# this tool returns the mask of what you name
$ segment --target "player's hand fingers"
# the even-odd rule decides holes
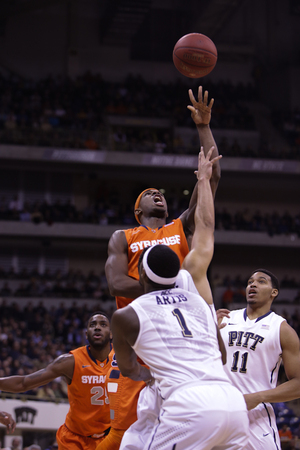
[[[207,106],[208,100],[208,91],[205,91],[204,93],[204,97],[203,102],[205,106]]]
[[[193,94],[192,89],[188,89],[190,90],[188,91],[190,100],[194,107],[197,103]]]
[[[212,107],[214,103],[214,99],[212,98],[209,103],[208,108],[211,109],[212,109]]]
[[[198,113],[197,112],[197,111],[194,106],[188,105],[187,108],[194,114]]]
[[[209,150],[206,156],[206,159],[209,160],[210,160],[212,153],[215,148],[213,145]]]
[[[202,86],[199,86],[198,89],[198,102],[201,102],[201,104],[203,100],[202,97]]]
[[[211,162],[213,165],[214,163],[222,158],[222,155],[219,155],[215,157],[211,160]]]
[[[229,310],[225,308],[221,308],[216,311],[217,318],[219,319],[219,317],[225,317],[229,318],[230,316],[230,310]]]

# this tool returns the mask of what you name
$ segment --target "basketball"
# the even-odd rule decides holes
[[[211,39],[205,35],[198,33],[190,33],[180,38],[175,45],[173,51],[173,61],[176,68],[183,75],[190,78],[200,78],[210,73],[214,68],[216,64],[218,56],[217,49],[215,45]]]

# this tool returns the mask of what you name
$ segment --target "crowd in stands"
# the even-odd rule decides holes
[[[92,270],[86,277],[80,270],[75,271],[71,270],[67,273],[58,270],[54,273],[47,269],[41,275],[38,270],[28,271],[25,267],[17,274],[12,266],[9,272],[0,267],[0,293],[0,297],[20,297],[24,298],[28,297],[47,298],[95,299],[102,302],[106,302],[112,299],[109,292],[104,272],[98,275]]]
[[[228,212],[225,208],[221,210],[216,209],[216,224],[215,226],[216,230],[230,230],[263,232],[267,233],[271,236],[275,235],[290,234],[297,234],[300,238],[300,214],[292,215],[287,211],[281,214],[275,211],[272,213],[264,213],[263,215],[259,209],[254,214],[248,209],[240,210],[233,214]]]
[[[198,83],[191,79],[187,85],[180,80],[167,83],[158,82],[154,83],[147,82],[140,76],[130,75],[120,83],[105,80],[99,75],[87,73],[75,79],[51,76],[37,81],[22,79],[16,76],[6,77],[0,74],[0,138],[2,143],[34,146],[92,150],[107,149],[141,152],[178,153],[193,153],[195,148],[184,145],[179,136],[174,135],[174,127],[195,127],[186,106],[190,103],[187,89],[192,88],[195,96],[197,96]],[[215,100],[211,122],[212,129],[220,129],[255,130],[255,119],[246,103],[257,98],[256,89],[252,83],[234,85],[229,81],[221,81],[217,82],[205,81],[203,86]],[[251,144],[243,148],[237,141],[233,144],[223,147],[222,154],[226,156],[260,157],[271,158],[299,158],[297,152],[285,150],[282,155],[275,153],[268,143],[262,142],[258,148],[252,148]],[[129,125],[125,127],[111,127],[108,123],[108,116],[119,116],[169,119],[170,127],[163,129],[153,126],[133,127]]]
[[[88,206],[83,210],[78,210],[71,201],[62,202],[58,200],[51,204],[46,201],[41,202],[37,201],[32,203],[26,202],[23,205],[16,196],[10,200],[3,197],[0,200],[0,220],[14,220],[24,222],[32,222],[38,225],[43,222],[47,223],[49,226],[55,223],[83,223],[105,225],[125,225],[129,227],[136,225],[132,207],[134,203],[134,199],[125,204],[118,198],[107,196]],[[270,235],[294,234],[300,236],[300,214],[292,215],[287,211],[281,214],[275,211],[272,213],[263,213],[258,210],[253,213],[249,209],[239,210],[234,213],[230,213],[226,208],[220,209],[216,207],[216,221],[215,226],[216,230],[230,230],[264,232]],[[168,198],[169,210],[169,217],[178,217],[188,206],[188,197],[182,197],[180,201],[176,201],[171,197]]]
[[[273,112],[272,116],[272,120],[275,127],[281,131],[290,145],[292,149],[293,153],[298,154],[299,156],[300,144],[300,111],[298,107],[294,109],[289,111],[279,110]]]

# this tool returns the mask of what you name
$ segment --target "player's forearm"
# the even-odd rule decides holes
[[[0,390],[2,391],[14,393],[19,393],[24,392],[29,389],[25,384],[25,377],[23,376],[10,376],[12,377],[4,378],[0,378]]]
[[[143,381],[147,382],[152,379],[151,373],[147,367],[143,366],[137,362],[136,363],[133,367],[124,369],[126,368],[121,369],[121,371],[122,375],[130,378],[135,381]]]
[[[204,153],[206,155],[211,147],[214,146],[214,150],[212,154],[212,158],[219,155],[218,154],[218,149],[214,138],[209,125],[197,124],[197,129],[201,146],[203,147]]]
[[[277,386],[276,388],[265,391],[262,391],[261,395],[263,402],[281,402],[290,401],[296,399],[300,397],[300,379],[294,378]]]
[[[200,145],[203,146],[204,154],[207,155],[207,153],[212,146],[214,147],[212,154],[212,159],[219,155],[218,148],[212,133],[209,125],[200,125],[202,124],[196,126],[198,131],[200,141]],[[212,191],[214,197],[218,186],[219,181],[221,177],[221,169],[219,161],[217,161],[213,166],[212,176],[210,182]]]
[[[194,217],[196,227],[207,228],[214,230],[215,223],[214,210],[214,204],[212,192],[210,186],[209,180],[206,178],[200,178],[198,181],[198,201],[197,206],[195,212],[195,219]]]
[[[300,397],[300,379],[295,378],[279,385],[276,388],[258,392],[251,394],[245,394],[244,396],[249,410],[261,403],[271,403],[284,402],[294,400]]]
[[[108,282],[109,286],[110,294],[113,296],[120,296],[128,298],[136,298],[144,293],[139,281],[132,278],[124,275],[125,276],[115,277]]]

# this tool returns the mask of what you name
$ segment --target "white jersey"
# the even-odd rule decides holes
[[[176,288],[181,288],[190,292],[192,292],[199,295],[199,293],[194,283],[193,279],[191,275],[187,270],[183,269],[181,269],[178,274],[175,285]],[[217,323],[217,319],[216,312],[214,304],[210,304],[207,306],[209,306],[212,312],[216,325]]]
[[[228,323],[225,327],[220,330],[227,352],[227,361],[225,369],[232,383],[244,394],[275,388],[277,384],[278,373],[281,361],[280,328],[281,324],[285,319],[271,311],[263,316],[256,319],[250,320],[247,316],[246,309],[230,311],[230,318],[225,318],[222,323]]]
[[[149,367],[158,384],[162,397],[166,398],[172,389],[186,383],[209,384],[230,383],[223,368],[217,337],[215,321],[208,305],[200,295],[178,288],[165,291],[156,291],[141,296],[130,304],[138,316],[140,324],[140,331],[133,348],[137,354]]]
[[[187,291],[192,292],[199,295],[199,293],[194,283],[193,279],[191,275],[187,270],[183,269],[181,269],[178,274],[175,285],[176,288],[180,288]]]

